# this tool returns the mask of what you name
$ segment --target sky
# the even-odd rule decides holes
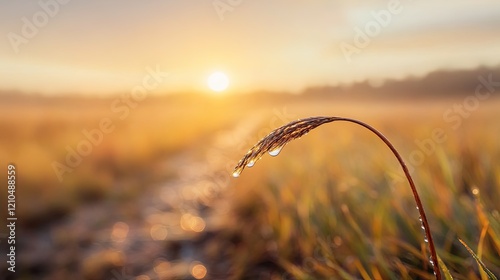
[[[228,92],[248,92],[261,90],[299,92],[311,86],[347,84],[358,81],[379,81],[425,75],[430,72],[442,69],[468,69],[480,66],[500,66],[500,0],[461,1],[385,0],[370,1],[284,0],[269,1],[255,0],[94,0],[26,0],[22,1],[1,1],[0,6],[0,33],[4,40],[0,47],[0,90],[48,94],[113,94],[131,90],[141,85],[152,68],[167,74],[149,90],[165,93],[196,91],[209,92],[205,79],[212,73],[220,70],[229,76],[230,86]]]

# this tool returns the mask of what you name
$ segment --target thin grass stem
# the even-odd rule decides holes
[[[388,139],[380,132],[371,126],[361,121],[355,119],[340,117],[312,117],[292,122],[274,130],[251,148],[247,153],[239,162],[235,168],[233,174],[234,177],[238,177],[245,167],[252,167],[266,152],[273,156],[277,155],[287,143],[306,134],[313,129],[323,124],[338,121],[350,122],[361,126],[367,129],[376,135],[387,145],[397,159],[409,183],[420,217],[425,236],[424,239],[428,244],[431,256],[431,262],[436,279],[442,280],[441,272],[439,268],[439,262],[436,251],[430,228],[424,208],[419,195],[407,166],[398,151]]]

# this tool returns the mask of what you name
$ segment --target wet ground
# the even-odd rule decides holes
[[[227,198],[227,190],[231,183],[231,169],[242,154],[242,148],[251,145],[246,135],[258,126],[258,118],[248,118],[253,120],[239,124],[231,129],[219,132],[213,137],[202,141],[197,150],[189,149],[168,158],[157,167],[172,174],[171,179],[159,184],[145,188],[138,196],[126,202],[120,202],[113,200],[102,200],[82,207],[58,221],[31,231],[18,231],[18,237],[20,241],[17,266],[24,272],[18,279],[94,279],[119,280],[186,279],[228,279],[231,275],[231,260],[224,257],[224,246],[230,245],[231,240],[225,240],[228,244],[221,244],[220,232],[229,213],[229,204]]]

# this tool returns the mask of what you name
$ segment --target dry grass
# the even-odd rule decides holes
[[[438,260],[435,247],[432,236],[423,206],[420,197],[407,167],[398,151],[388,139],[380,132],[371,126],[359,120],[341,117],[312,117],[291,122],[274,130],[252,147],[236,166],[233,172],[233,177],[238,177],[246,166],[253,167],[256,161],[258,160],[267,152],[272,156],[277,156],[286,144],[291,141],[299,138],[315,128],[323,124],[338,121],[344,121],[356,124],[367,129],[373,133],[387,145],[396,157],[401,166],[408,181],[414,197],[419,216],[424,232],[424,241],[428,243],[431,255],[430,262],[437,280],[442,278],[441,273],[438,267]]]
[[[286,277],[300,279],[434,279],[411,193],[396,161],[384,145],[372,135],[355,126],[340,123],[313,132],[286,145],[286,153],[272,159],[266,157],[232,184],[228,197],[232,206],[220,236],[226,239],[219,248],[211,249],[233,265],[230,275],[240,278],[282,279]],[[98,199],[114,201],[117,207],[125,207],[153,182],[168,180],[173,172],[161,167],[162,160],[178,153],[189,151],[203,158],[207,143],[206,139],[251,117],[250,112],[267,112],[262,127],[270,128],[273,109],[285,106],[278,100],[273,104],[262,105],[261,101],[208,99],[187,97],[182,99],[148,99],[132,110],[129,117],[122,121],[115,118],[116,129],[106,137],[80,165],[60,183],[50,165],[53,160],[62,160],[66,154],[65,147],[76,145],[82,138],[81,130],[95,128],[103,117],[114,117],[109,108],[110,100],[65,100],[22,103],[0,103],[0,156],[18,164],[19,220],[26,224],[37,222],[43,225],[54,218],[78,209],[84,203]],[[456,279],[481,279],[480,267],[458,240],[463,239],[493,274],[500,275],[500,257],[500,148],[499,101],[494,99],[482,104],[455,130],[443,120],[442,113],[456,101],[424,103],[390,102],[368,103],[309,102],[302,100],[287,106],[287,112],[297,118],[313,115],[343,115],[368,120],[390,139],[410,164],[409,155],[416,150],[423,151],[414,141],[427,139],[436,127],[446,130],[447,140],[438,144],[412,172],[428,214],[438,254]],[[245,150],[222,151],[237,156]],[[5,201],[5,192],[1,192],[0,200]],[[262,136],[260,130],[252,135]]]
[[[132,199],[153,182],[164,180],[173,174],[173,170],[161,170],[161,162],[167,157],[192,146],[198,146],[201,139],[228,125],[233,125],[234,119],[241,116],[242,108],[235,106],[229,107],[224,101],[207,98],[190,96],[182,98],[151,98],[131,109],[129,115],[122,120],[119,115],[111,111],[110,105],[114,99],[102,99],[64,98],[12,101],[0,103],[0,154],[2,158],[17,165],[19,172],[18,193],[23,199],[18,208],[21,223],[25,225],[39,225],[77,209],[81,203],[102,199]],[[74,149],[85,137],[82,133],[83,129],[89,130],[97,129],[102,118],[111,118],[115,127],[114,131],[104,135],[102,143],[93,147],[92,152],[70,173],[64,174],[62,183],[59,181],[51,163],[57,161],[64,164],[67,153],[66,146]],[[1,192],[0,200],[4,198],[5,192]]]
[[[325,127],[287,145],[286,154],[271,160],[264,160],[235,182],[234,212],[236,216],[231,224],[242,240],[238,254],[251,247],[251,252],[235,266],[242,276],[253,270],[267,271],[266,267],[274,266],[276,270],[298,279],[401,279],[434,279],[421,232],[417,210],[397,164],[385,147],[370,135],[356,128],[345,126],[332,128],[335,133]],[[498,102],[484,105],[454,131],[440,116],[447,106],[421,109],[399,107],[406,115],[392,115],[389,103],[383,113],[376,113],[367,118],[370,112],[352,111],[350,115],[360,115],[360,118],[373,120],[373,125],[382,129],[404,155],[419,149],[414,141],[428,138],[434,128],[439,127],[446,131],[447,141],[436,144],[435,148],[412,173],[419,187],[433,233],[439,254],[455,279],[481,279],[480,269],[458,240],[460,236],[472,249],[482,252],[482,261],[495,274],[500,274],[500,221],[498,201],[500,197],[500,180],[498,163],[500,159],[500,126],[493,120],[498,119]],[[319,106],[319,114],[332,114],[332,110]],[[256,156],[260,158],[260,153],[251,153],[247,161]],[[381,112],[374,108],[371,112]],[[238,167],[244,167],[243,161]]]

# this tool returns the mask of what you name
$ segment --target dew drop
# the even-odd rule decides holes
[[[279,154],[281,151],[283,147],[284,146],[280,146],[276,148],[270,151],[269,150],[269,155],[274,156],[272,157],[279,155]]]
[[[242,169],[239,169],[235,170],[232,174],[233,177],[235,178],[239,177],[242,171]]]
[[[254,166],[255,164],[255,160],[250,160],[247,164],[246,166],[249,167],[249,168]]]
[[[426,236],[424,239],[424,242],[428,243],[428,238]]]
[[[416,209],[419,210],[419,208],[420,207],[416,206]]]
[[[424,230],[425,232],[425,228],[422,223],[421,227],[423,231]]]

